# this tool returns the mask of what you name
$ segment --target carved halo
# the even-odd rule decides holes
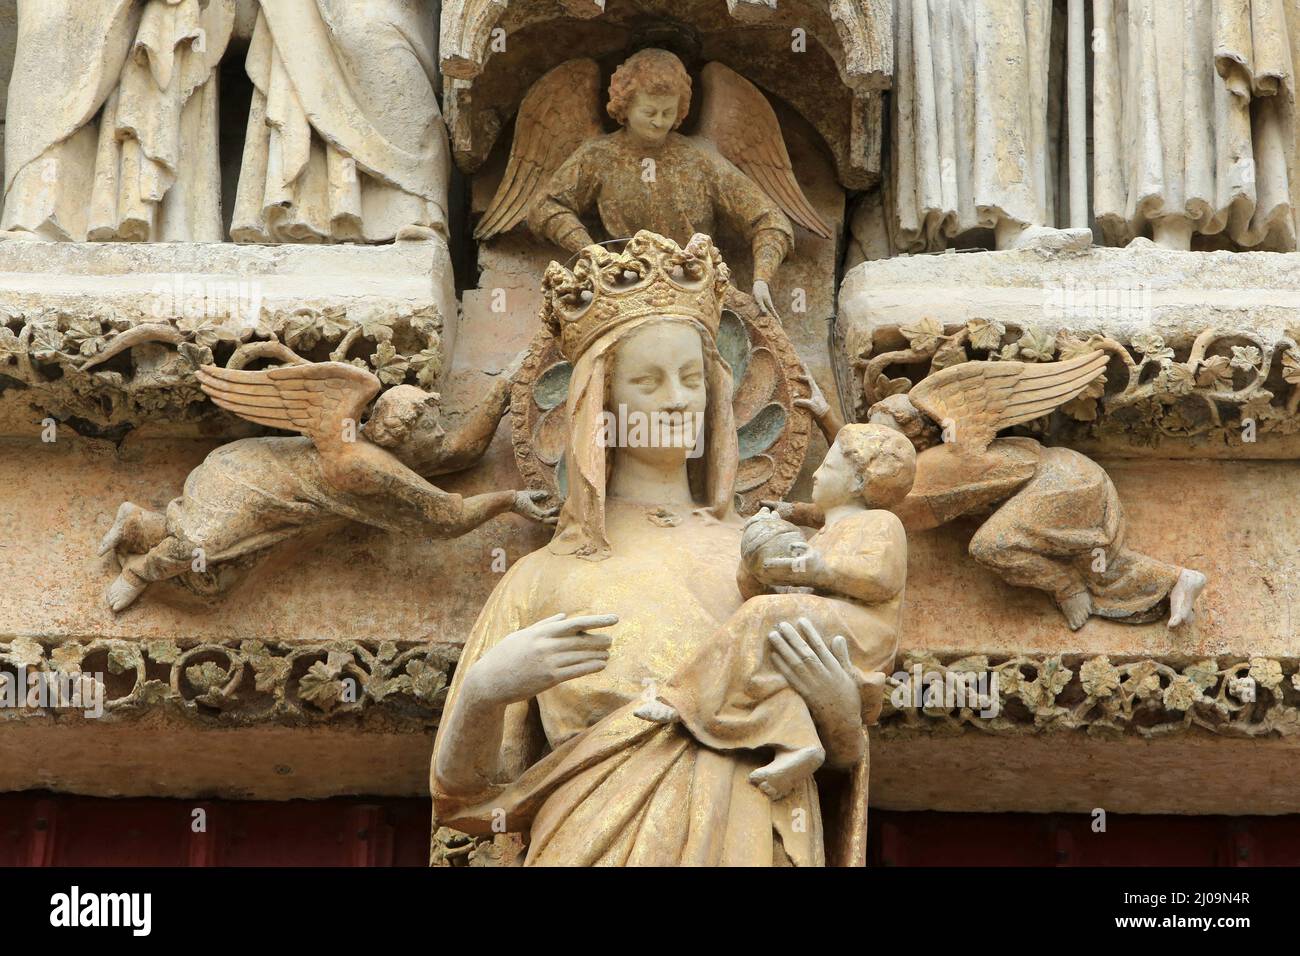
[[[732,398],[737,428],[740,460],[736,480],[736,510],[745,515],[757,510],[761,499],[782,499],[793,485],[802,466],[813,424],[807,410],[792,404],[795,398],[807,397],[807,388],[798,378],[803,372],[801,362],[778,320],[763,314],[750,295],[728,288],[718,338],[718,349],[732,368],[735,379]],[[517,466],[529,487],[545,489],[558,498],[565,497],[563,457],[569,426],[566,402],[572,365],[562,356],[554,336],[545,328],[534,337],[527,357],[513,385],[511,400],[512,438]]]

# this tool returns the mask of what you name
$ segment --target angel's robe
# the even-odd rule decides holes
[[[988,516],[971,540],[968,550],[973,558],[1012,585],[1044,590],[1060,603],[1086,590],[1091,597],[1094,615],[1139,622],[1153,618],[1177,581],[1180,569],[1126,547],[1126,519],[1116,490],[1105,470],[1085,456],[1067,448],[1045,447],[1028,437],[995,439],[982,455],[963,455],[952,445],[939,445],[918,455],[916,480],[901,511],[919,509],[930,514],[929,527],[967,516]]]
[[[809,542],[833,570],[838,585],[859,593],[875,592],[879,599],[869,604],[834,592],[761,594],[751,597],[694,659],[672,676],[658,696],[674,708],[695,738],[719,750],[774,748],[785,752],[821,745],[806,703],[773,665],[767,635],[782,621],[810,620],[828,643],[834,635],[845,635],[852,664],[862,673],[886,672],[895,657],[900,632],[907,563],[906,535],[900,519],[886,510],[863,511],[831,524],[814,534]],[[875,713],[863,712],[864,725],[873,721]]]
[[[193,548],[203,548],[207,562],[223,561],[260,551],[330,520],[350,520],[399,534],[422,530],[453,529],[463,513],[463,497],[458,494],[432,492],[422,510],[409,507],[397,496],[356,494],[339,489],[327,479],[322,470],[320,457],[310,437],[268,437],[237,440],[216,449],[186,478],[183,494],[170,503],[166,512],[166,531],[177,544],[161,556],[189,560]]]
[[[1195,234],[1223,234],[1240,246],[1287,250],[1296,248],[1296,211],[1300,196],[1295,99],[1295,69],[1300,57],[1300,3],[1290,0],[1241,0],[1229,4],[1207,0],[1095,0],[1093,116],[1095,214],[1109,242],[1120,245],[1151,230],[1152,222],[1168,217],[1184,220]]]
[[[713,236],[718,219],[749,243],[753,251],[756,276],[772,274],[793,246],[793,228],[784,213],[740,170],[714,150],[673,132],[657,150],[638,144],[625,129],[583,142],[556,171],[529,209],[529,230],[572,252],[582,245],[573,238],[586,230],[583,217],[596,210],[608,238],[626,238],[645,228],[685,245],[696,232]]]
[[[234,25],[234,0],[92,0],[19,0],[19,34],[6,118],[3,228],[58,240],[221,241],[222,235],[218,141],[217,69]]]
[[[445,236],[449,146],[436,95],[436,3],[426,0],[262,0],[245,66],[254,87],[231,232],[236,242],[389,242],[407,227],[424,227]]]

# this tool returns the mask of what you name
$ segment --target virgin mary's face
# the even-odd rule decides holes
[[[675,322],[661,322],[648,325],[628,335],[616,347],[610,390],[610,411],[618,423],[618,453],[665,464],[680,464],[701,436],[707,400],[704,354],[699,332],[692,326]]]

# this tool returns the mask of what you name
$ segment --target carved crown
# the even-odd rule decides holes
[[[542,318],[559,341],[562,354],[573,362],[602,334],[626,322],[651,315],[675,315],[697,320],[715,338],[720,324],[722,306],[730,273],[709,236],[696,233],[684,248],[668,238],[643,230],[630,239],[622,251],[617,253],[598,245],[588,246],[579,253],[572,272],[553,260],[544,275]]]

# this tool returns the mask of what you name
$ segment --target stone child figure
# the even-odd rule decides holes
[[[910,533],[935,527],[966,515],[988,516],[968,545],[971,556],[1011,585],[1040,589],[1051,595],[1073,629],[1081,628],[1091,614],[1136,624],[1155,620],[1168,608],[1170,628],[1189,622],[1206,579],[1200,572],[1171,565],[1131,550],[1125,543],[1125,517],[1115,487],[1102,467],[1069,448],[1044,446],[1031,438],[995,438],[1000,429],[1043,416],[1084,390],[1106,367],[1106,353],[1096,351],[1065,361],[1049,363],[969,362],[949,367],[917,384],[908,395],[894,395],[871,407],[869,421],[897,428],[909,437],[919,452],[915,485],[897,511]],[[936,444],[938,422],[943,424],[945,444]]]
[[[826,755],[807,705],[788,680],[798,659],[787,660],[777,629],[783,621],[806,619],[822,634],[834,634],[830,648],[847,671],[859,674],[863,725],[870,725],[880,713],[885,674],[861,675],[880,661],[865,659],[884,633],[897,641],[906,571],[906,539],[902,523],[889,509],[901,504],[912,484],[917,456],[905,436],[879,425],[847,425],[839,434],[813,478],[813,501],[826,516],[824,527],[806,542],[798,528],[765,509],[748,519],[742,539],[738,583],[746,602],[738,613],[744,624],[728,627],[658,691],[658,699],[641,706],[636,715],[662,724],[680,720],[694,737],[714,749],[774,749],[775,759],[749,773],[749,780],[775,800],[821,767]]]
[[[544,492],[502,491],[468,497],[443,492],[423,478],[468,468],[483,455],[509,402],[509,374],[503,375],[459,430],[447,436],[440,423],[437,394],[401,384],[381,395],[364,427],[356,426],[381,386],[374,374],[344,362],[294,364],[262,371],[245,371],[206,366],[198,372],[202,388],[218,405],[256,423],[302,432],[304,437],[247,438],[217,448],[187,477],[183,493],[160,514],[124,501],[98,553],[117,552],[123,570],[106,593],[109,606],[117,613],[133,603],[150,584],[198,570],[193,562],[201,555],[203,568],[260,556],[273,545],[343,518],[402,534],[422,530],[440,539],[461,535],[508,510],[542,522],[555,518],[537,504]]]
[[[494,198],[475,231],[481,240],[508,230],[526,217],[531,232],[575,254],[594,241],[583,219],[595,212],[608,238],[620,240],[643,228],[684,243],[695,233],[714,234],[717,218],[751,246],[753,257],[753,296],[764,310],[775,315],[769,284],[793,246],[791,219],[825,239],[832,234],[803,194],[794,174],[775,113],[759,89],[721,63],[710,63],[702,69],[703,105],[697,135],[689,138],[675,132],[688,115],[693,81],[680,60],[667,50],[645,48],[616,69],[609,87],[608,112],[623,128],[604,135],[599,115],[600,69],[593,59],[573,60],[556,67],[535,84],[520,106],[509,164]]]

